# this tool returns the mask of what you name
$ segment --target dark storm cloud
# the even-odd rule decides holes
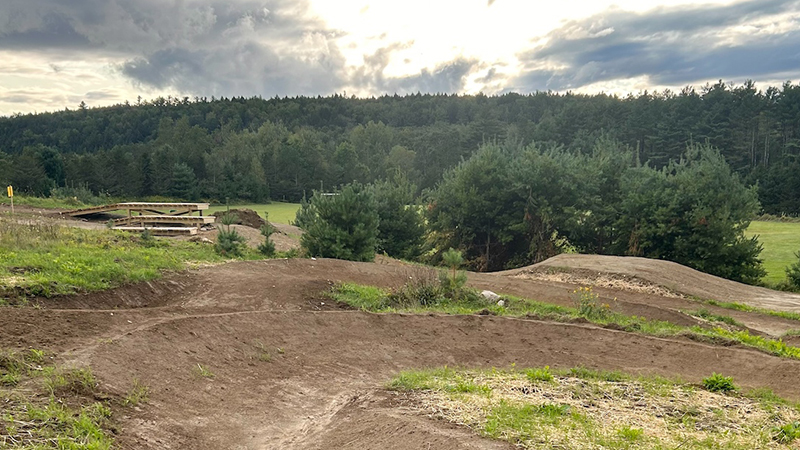
[[[334,41],[339,34],[308,14],[308,4],[303,0],[197,0],[190,2],[178,0],[11,0],[0,4],[0,51],[27,50],[86,59],[103,55],[125,60],[117,69],[139,86],[178,90],[203,95],[264,95],[327,94],[345,86],[344,59]]]
[[[642,14],[613,9],[586,19],[569,22],[549,34],[545,44],[519,55],[524,67],[522,74],[512,82],[509,88],[526,91],[550,89],[561,90],[576,88],[601,81],[647,76],[653,84],[678,85],[708,79],[740,77],[756,78],[789,72],[800,72],[800,28],[784,34],[756,33],[756,20],[796,11],[800,8],[800,0],[753,0],[725,6],[697,6],[655,9]],[[731,27],[750,26],[755,27],[744,39],[738,38],[733,42],[723,42]]]
[[[366,87],[376,93],[409,92],[457,92],[464,86],[465,77],[477,62],[458,59],[407,77],[385,77],[382,72],[388,64],[391,54],[404,45],[394,44],[367,57],[366,67],[348,71],[336,41],[342,33],[331,29],[319,19],[311,17],[307,0],[195,0],[190,2],[178,0],[7,0],[0,4],[0,50],[13,51],[23,50],[89,60],[93,57],[106,56],[125,61],[117,66],[117,70],[137,85],[145,88],[172,89],[203,96],[302,95],[327,94],[343,90],[349,86]]]

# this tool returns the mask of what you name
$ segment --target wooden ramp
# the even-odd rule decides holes
[[[127,212],[129,216],[134,212],[173,216],[190,215],[197,211],[202,217],[202,211],[209,208],[209,203],[165,203],[143,202],[125,202],[72,210],[63,212],[62,214],[77,217],[107,212],[123,210]]]
[[[155,227],[133,226],[121,226],[112,228],[116,230],[132,232],[143,232],[147,229],[151,234],[159,236],[195,235],[198,233],[198,229],[193,227]]]

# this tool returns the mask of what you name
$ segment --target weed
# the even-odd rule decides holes
[[[617,371],[605,371],[592,369],[581,366],[569,369],[566,374],[572,377],[588,380],[596,380],[612,382],[621,382],[630,379],[627,375]]]
[[[742,323],[737,321],[731,317],[727,316],[719,315],[711,313],[708,309],[700,309],[696,311],[685,311],[686,314],[701,318],[713,322],[717,322],[724,323],[731,326],[741,328],[745,327]]]
[[[611,316],[611,309],[610,304],[604,303],[600,303],[599,299],[599,295],[593,292],[592,287],[580,287],[572,292],[572,298],[579,316],[589,319],[606,319]]]
[[[54,396],[67,394],[68,393],[88,396],[92,395],[97,386],[97,381],[89,368],[80,368],[82,369],[62,370],[53,371],[46,373],[43,382],[44,387]]]
[[[626,441],[631,442],[635,442],[641,440],[644,436],[644,429],[632,427],[628,425],[623,425],[617,432],[618,437]]]
[[[528,369],[525,373],[529,381],[534,382],[543,381],[548,382],[553,381],[554,378],[550,370],[549,366],[545,366],[544,368]]]
[[[195,370],[196,374],[202,377],[212,379],[215,377],[215,374],[212,372],[206,367],[198,363]]]
[[[138,379],[134,378],[132,384],[131,388],[126,395],[123,401],[123,405],[128,406],[137,406],[138,404],[147,402],[149,395],[150,391],[148,386],[141,383]]]
[[[734,385],[732,377],[726,377],[720,374],[714,373],[710,377],[704,378],[702,382],[704,388],[711,392],[717,392],[726,393],[736,391],[737,387]]]
[[[800,423],[796,421],[772,429],[772,439],[782,444],[787,444],[792,442],[800,437]]]

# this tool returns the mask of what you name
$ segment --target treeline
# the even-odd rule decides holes
[[[323,195],[318,191],[300,206],[295,223],[305,230],[301,244],[309,255],[366,261],[373,260],[376,250],[407,259],[421,258],[424,262],[438,264],[449,249],[457,249],[472,270],[491,271],[513,268],[535,263],[565,251],[607,255],[638,256],[675,261],[705,272],[738,281],[757,283],[765,273],[758,256],[762,249],[756,238],[748,238],[743,234],[759,207],[755,189],[745,187],[717,150],[707,145],[690,145],[681,158],[659,169],[641,163],[632,151],[620,151],[617,142],[600,138],[588,155],[553,146],[484,143],[474,155],[445,173],[443,180],[428,194],[423,210],[412,206],[413,188],[402,175],[373,185],[348,184],[334,195]]]
[[[788,83],[760,91],[751,81],[737,86],[720,82],[700,89],[686,88],[678,92],[645,93],[623,97],[542,92],[528,95],[508,94],[499,96],[413,95],[359,99],[342,96],[259,99],[168,98],[122,105],[0,118],[0,183],[13,183],[19,190],[44,196],[55,187],[85,187],[91,192],[131,198],[161,195],[190,199],[297,200],[313,189],[326,189],[356,180],[367,184],[401,170],[421,190],[435,187],[444,172],[476,152],[482,142],[505,142],[559,146],[575,154],[590,154],[598,138],[613,139],[622,151],[630,151],[642,162],[659,169],[678,159],[690,143],[708,143],[719,149],[727,162],[750,185],[758,185],[759,199],[764,211],[773,214],[800,214],[800,150],[800,85]]]

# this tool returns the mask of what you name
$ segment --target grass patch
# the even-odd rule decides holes
[[[726,302],[709,299],[710,300],[702,299],[694,299],[696,300],[709,305],[732,310],[762,314],[792,320],[800,321],[800,313],[784,311],[778,311],[755,307],[741,303],[735,302]]]
[[[387,385],[391,389],[403,392],[421,411],[469,428],[483,436],[505,441],[525,449],[576,449],[594,448],[617,449],[672,449],[679,448],[749,450],[755,448],[785,448],[800,435],[800,411],[797,406],[770,394],[775,401],[761,399],[764,394],[752,395],[735,392],[724,394],[698,389],[679,380],[669,380],[659,377],[638,377],[616,372],[604,372],[580,367],[555,371],[549,368],[466,370],[443,368],[401,372]],[[480,392],[465,392],[451,389],[459,384],[481,386]],[[553,379],[543,380],[530,374],[550,374]]]
[[[123,405],[128,406],[136,406],[142,403],[146,403],[148,400],[150,391],[148,386],[142,383],[137,379],[133,379],[132,385],[130,389],[123,400]]]
[[[397,294],[408,291],[407,287],[391,290],[349,283],[335,285],[328,295],[335,300],[366,311],[384,313],[404,312],[409,313],[423,313],[436,312],[446,314],[489,314],[501,316],[524,317],[567,323],[583,320],[601,326],[634,333],[662,337],[683,337],[702,342],[721,345],[740,344],[780,357],[800,359],[800,348],[788,345],[782,341],[751,335],[747,330],[729,329],[730,324],[742,325],[730,318],[706,313],[706,317],[713,318],[709,326],[682,326],[666,321],[650,320],[644,317],[624,315],[613,311],[595,299],[590,301],[584,298],[589,295],[596,296],[589,290],[582,290],[574,308],[559,306],[511,296],[503,296],[504,306],[487,301],[474,291],[464,288],[468,292],[450,297],[439,296],[431,298],[427,296],[411,297]],[[413,298],[418,298],[424,304],[412,302]],[[721,322],[726,326],[715,326],[714,321]],[[414,291],[419,292],[419,288],[415,286]]]
[[[732,317],[714,314],[706,309],[701,309],[694,311],[681,311],[686,314],[706,320],[710,322],[716,322],[726,324],[733,327],[741,328],[745,328],[744,324],[735,320]]]
[[[156,238],[144,239],[139,235],[110,230],[87,230],[61,226],[53,221],[33,221],[24,225],[11,220],[0,218],[0,302],[14,303],[35,296],[51,297],[57,295],[103,290],[129,283],[151,280],[160,277],[164,271],[182,270],[196,263],[217,263],[227,260],[215,253],[213,247],[205,244]],[[248,251],[243,258],[252,259],[262,258],[254,251]]]
[[[298,203],[290,203],[275,202],[267,204],[252,204],[230,205],[230,209],[242,209],[244,208],[253,210],[263,217],[265,213],[268,213],[270,222],[285,224],[290,224],[294,221],[296,213],[300,206]],[[210,215],[216,212],[227,210],[227,206],[223,205],[213,205],[206,211]]]
[[[44,352],[31,350],[27,352],[0,351],[0,376],[14,375],[17,383],[0,386],[0,402],[3,406],[0,416],[0,448],[23,449],[105,450],[113,447],[113,441],[109,433],[110,427],[111,409],[108,403],[95,401],[97,383],[89,368],[69,369],[59,368],[47,363],[49,359],[44,357]]]
[[[748,237],[757,235],[759,242],[764,246],[760,257],[763,261],[767,274],[763,281],[775,286],[786,279],[785,268],[797,261],[794,252],[800,250],[800,223],[794,222],[760,221],[753,221],[745,232]]]

